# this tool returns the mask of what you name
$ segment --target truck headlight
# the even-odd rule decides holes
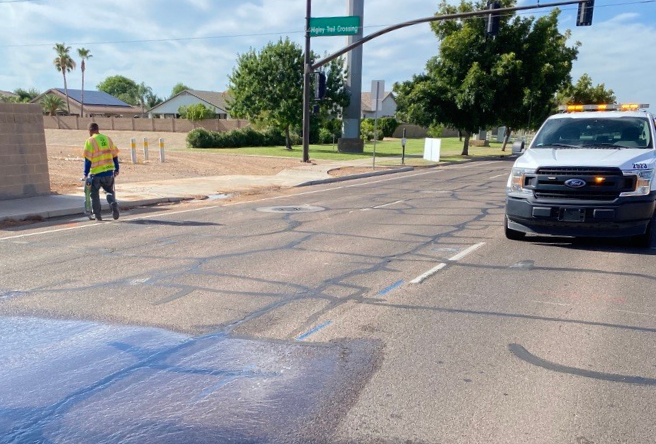
[[[633,175],[637,176],[636,179],[636,185],[634,190],[630,192],[623,192],[619,195],[623,197],[630,196],[640,196],[649,195],[651,191],[651,183],[653,179],[654,175],[654,169],[642,169],[640,170],[629,170],[623,172],[625,176],[629,176]]]
[[[511,174],[508,180],[507,188],[507,192],[511,193],[532,194],[532,190],[524,188],[525,180],[527,174],[535,174],[536,170],[533,168],[524,168],[512,167]]]

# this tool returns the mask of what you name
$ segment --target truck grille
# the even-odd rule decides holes
[[[619,198],[621,192],[632,191],[635,187],[636,178],[632,176],[624,176],[620,168],[588,167],[542,167],[533,175],[527,175],[525,181],[525,188],[533,190],[536,200],[564,200],[612,201]],[[564,184],[570,179],[581,179],[586,183],[583,187],[574,188]]]

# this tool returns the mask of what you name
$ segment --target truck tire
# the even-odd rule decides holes
[[[508,226],[508,219],[505,215],[504,220],[505,235],[507,239],[520,241],[524,239],[526,234],[522,232],[510,229]]]
[[[634,236],[633,241],[634,245],[640,248],[651,248],[654,241],[656,241],[656,227],[655,216],[653,216],[647,227],[646,232],[642,235]]]

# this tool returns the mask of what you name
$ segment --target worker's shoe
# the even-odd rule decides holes
[[[94,219],[97,221],[102,221],[102,218],[100,214],[96,214],[95,216],[94,214]]]
[[[112,215],[113,219],[115,220],[119,219],[119,215],[120,215],[119,211],[119,207],[117,202],[113,202],[111,205]]]

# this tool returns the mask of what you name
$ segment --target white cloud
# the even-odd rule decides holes
[[[590,74],[594,85],[604,83],[606,88],[613,89],[619,102],[637,102],[649,104],[651,109],[656,109],[656,90],[653,79],[656,68],[656,59],[653,55],[653,48],[656,48],[656,27],[638,22],[640,15],[628,13],[620,15],[590,27],[573,29],[572,38],[581,42],[578,59],[574,64],[572,75],[574,82],[584,73]]]
[[[73,56],[79,47],[89,48],[93,56],[86,72],[87,85],[93,87],[109,75],[120,74],[149,85],[161,96],[168,96],[174,84],[182,82],[198,89],[224,90],[238,55],[251,49],[260,49],[270,42],[286,36],[301,46],[304,42],[305,2],[298,0],[187,0],[181,2],[172,0],[117,0],[91,3],[86,0],[45,1],[0,4],[0,14],[3,18],[3,31],[0,36],[0,90],[35,87],[41,90],[62,86],[61,76],[52,65],[54,43],[63,42],[73,47]],[[595,83],[604,83],[615,91],[619,100],[649,101],[656,109],[656,98],[651,78],[656,69],[653,50],[656,46],[656,32],[654,6],[628,7],[598,8],[592,27],[574,28],[576,6],[564,8],[560,23],[572,30],[572,42],[579,40],[583,44],[572,74],[575,79],[587,72]],[[368,42],[363,49],[363,87],[367,89],[372,80],[385,79],[388,90],[395,81],[404,81],[423,71],[427,60],[437,54],[439,43],[427,23],[395,31]],[[393,24],[430,16],[437,10],[438,2],[422,0],[365,0],[365,36]],[[347,15],[347,0],[312,0],[312,17]],[[319,54],[332,53],[347,45],[344,37],[312,38],[312,50]],[[68,75],[71,87],[79,88],[82,74],[77,70]]]

